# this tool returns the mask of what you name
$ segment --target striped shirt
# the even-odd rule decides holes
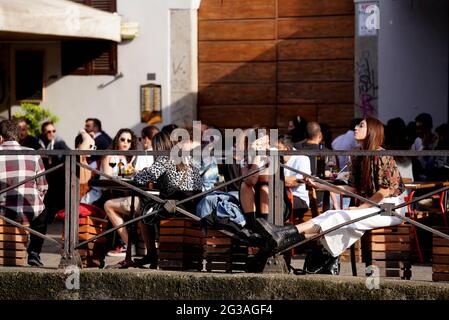
[[[5,193],[0,194],[0,214],[5,215],[5,207],[15,212],[20,216],[26,215],[28,219],[36,217],[43,211],[45,207],[43,202],[48,186],[45,176],[41,176]],[[13,185],[38,174],[45,170],[41,157],[38,155],[0,155],[0,190]],[[34,150],[32,149],[20,146],[18,142],[14,141],[5,141],[0,147],[0,151],[7,150]]]

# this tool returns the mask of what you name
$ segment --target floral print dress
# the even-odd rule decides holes
[[[402,194],[405,190],[399,170],[393,157],[389,156],[375,156],[370,158],[371,176],[371,184],[365,192],[360,192],[360,194],[367,197],[371,197],[375,192],[382,188],[389,189],[389,197],[396,197]],[[349,186],[356,188],[357,191],[362,189],[360,185],[362,173],[361,170],[361,157],[357,157],[349,165],[351,174],[348,183]]]
[[[377,228],[391,226],[399,224],[403,221],[395,216],[384,216],[379,214],[348,225],[329,233],[321,238],[322,245],[335,257],[341,254],[354,243],[361,238],[365,231]],[[393,157],[387,156],[377,156],[372,158],[370,162],[371,168],[371,185],[366,191],[361,193],[362,196],[369,198],[381,188],[385,188],[389,190],[389,196],[383,199],[380,203],[392,203],[397,205],[403,202],[403,193],[405,189],[400,174]],[[313,223],[319,226],[321,231],[325,231],[333,227],[360,217],[372,214],[380,210],[376,207],[351,210],[329,210],[319,216],[312,219]],[[361,164],[360,159],[355,158],[351,166],[351,175],[348,184],[360,191]],[[396,210],[400,215],[405,215],[405,208]]]

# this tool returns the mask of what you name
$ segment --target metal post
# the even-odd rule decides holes
[[[280,167],[279,160],[280,160],[278,155],[271,155],[270,158],[269,179],[269,183],[268,187],[269,191],[269,210],[268,221],[276,225],[283,225],[283,208],[282,204],[283,194],[283,189],[284,187],[283,182],[280,177]]]
[[[71,201],[70,205],[71,207],[70,216],[71,226],[70,224],[71,232],[71,249],[74,255],[75,260],[77,265],[81,266],[81,263],[79,255],[77,251],[75,251],[75,247],[78,243],[79,239],[79,219],[80,187],[79,178],[77,174],[76,157],[78,156],[70,155],[70,168],[71,172],[70,181],[71,187],[70,191],[71,197]]]
[[[283,204],[284,188],[284,184],[281,178],[280,169],[281,171],[279,160],[280,162],[280,157],[277,155],[273,156],[274,164],[273,168],[274,170],[274,175],[273,173],[274,181],[274,224],[280,226],[284,224]]]
[[[268,222],[273,223],[274,223],[275,211],[274,212],[275,208],[274,202],[275,202],[274,196],[275,192],[275,178],[273,172],[269,172],[268,185],[268,204],[269,208],[268,217]],[[272,156],[270,157],[271,169],[274,165],[273,161],[275,161],[274,157]]]
[[[283,191],[284,185],[281,179],[280,174],[280,159],[279,155],[271,155],[270,158],[269,181],[269,212],[268,221],[276,225],[283,226]],[[266,264],[264,268],[264,273],[288,273],[288,269],[287,265],[283,256],[276,255],[267,259]]]
[[[70,160],[69,156],[66,156],[65,161],[65,207],[64,233],[64,250],[63,255],[60,262],[60,267],[63,267],[69,264],[68,262],[72,257],[73,250],[70,246],[70,227],[71,223],[70,218],[70,193],[67,191],[70,190]]]
[[[350,248],[350,249],[351,267],[353,276],[357,276],[357,269],[355,253],[355,244],[353,244]]]
[[[72,155],[67,155],[65,158],[65,216],[64,235],[65,233],[64,242],[64,250],[59,267],[63,268],[67,266],[73,265],[82,266],[79,257],[75,251],[75,247],[78,241],[79,206],[79,182],[76,173],[76,156]]]

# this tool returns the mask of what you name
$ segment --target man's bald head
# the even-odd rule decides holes
[[[321,139],[321,137],[322,137],[320,124],[316,122],[309,122],[307,125],[307,131],[308,139],[313,140]]]

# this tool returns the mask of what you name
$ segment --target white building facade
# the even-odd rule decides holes
[[[32,36],[3,32],[2,9],[0,5],[0,117],[7,118],[19,110],[16,95],[16,64],[17,52],[43,52],[42,74],[43,78],[41,96],[38,102],[60,118],[56,126],[59,134],[72,148],[74,137],[83,126],[86,118],[97,118],[102,121],[104,130],[112,136],[121,128],[127,127],[135,130],[138,135],[140,129],[148,124],[141,121],[141,85],[154,84],[161,87],[161,122],[156,123],[160,127],[171,122],[185,127],[197,118],[198,72],[198,12],[202,0],[110,0],[114,2],[115,10],[121,19],[123,38],[117,44],[116,64],[113,71],[108,74],[75,75],[64,72],[63,44],[75,39],[69,35],[45,36]],[[377,116],[384,122],[394,117],[401,117],[408,123],[420,112],[428,112],[434,117],[434,127],[448,121],[448,0],[382,0],[378,1],[354,0],[354,5],[361,3],[373,3],[378,5],[380,10],[380,26],[374,46],[370,44],[374,79],[376,90],[373,97]],[[45,2],[57,2],[68,7],[74,2],[63,0],[35,0]],[[109,0],[74,0],[79,3],[108,3]],[[359,101],[356,72],[354,76],[356,108]],[[360,63],[365,47],[356,52],[355,63]],[[0,0],[0,4],[8,2]],[[356,12],[355,19],[359,19]]]
[[[42,51],[44,56],[43,71],[43,91],[40,105],[48,109],[61,119],[56,125],[58,133],[72,148],[74,138],[84,125],[85,118],[99,118],[103,124],[103,129],[112,136],[121,128],[133,128],[139,136],[140,129],[148,124],[141,121],[141,101],[140,86],[148,83],[159,85],[161,90],[162,121],[155,125],[161,126],[170,123],[186,125],[196,118],[197,68],[197,16],[200,0],[116,0],[115,6],[122,23],[122,35],[131,33],[130,39],[122,39],[117,45],[117,54],[115,74],[107,75],[63,75],[62,47],[64,39],[48,39],[41,37],[36,39],[7,37],[0,37],[0,62],[5,84],[5,98],[0,101],[0,116],[6,118],[18,111],[18,103],[14,98],[14,80],[9,77],[14,75],[14,60],[16,51]],[[125,26],[131,26],[131,31],[126,33]],[[63,1],[70,7],[70,1]],[[63,0],[51,0],[59,2]]]

